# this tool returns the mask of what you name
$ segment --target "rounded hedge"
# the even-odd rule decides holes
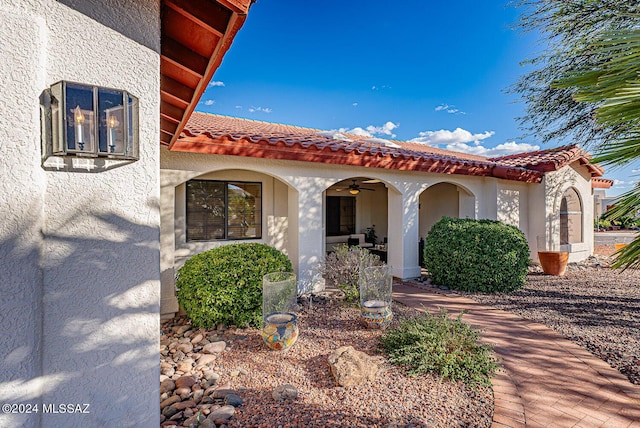
[[[514,291],[525,284],[529,260],[529,249],[526,237],[518,228],[493,220],[478,220],[443,217],[431,229],[425,241],[424,254],[425,265],[434,284],[464,291],[492,293]]]
[[[265,244],[247,243],[226,245],[203,252],[190,258],[178,272],[176,284],[178,301],[196,327],[210,328],[220,323],[242,327],[249,325],[260,327],[262,316],[262,279],[265,274],[273,272],[292,272],[292,264],[288,257],[278,250]]]

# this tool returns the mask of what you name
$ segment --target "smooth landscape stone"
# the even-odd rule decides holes
[[[203,346],[202,351],[205,354],[213,354],[220,353],[224,351],[227,345],[225,341],[216,341]]]
[[[184,325],[180,326],[176,326],[171,329],[178,335],[182,335],[187,331],[191,329],[191,326],[189,325]]]
[[[217,381],[220,377],[220,375],[211,370],[206,370],[208,371],[204,371],[203,374],[204,378],[208,381],[210,380],[214,380]]]
[[[227,395],[236,393],[235,392],[235,390],[226,388],[219,388],[212,391],[214,392],[210,394],[212,398],[217,399],[224,399]]]
[[[179,403],[174,404],[173,407],[179,410],[182,410],[196,406],[196,402],[191,400],[187,401],[183,401]]]
[[[211,363],[215,362],[217,358],[216,355],[210,354],[202,354],[197,360],[198,365],[204,366]]]
[[[231,393],[231,394],[226,395],[224,399],[224,404],[226,405],[230,405],[234,407],[237,407],[242,405],[243,403],[243,399],[239,396],[235,394]]]
[[[175,384],[176,388],[191,388],[196,382],[194,378],[190,376],[182,376],[175,381]]]
[[[172,405],[181,401],[181,399],[179,396],[175,395],[173,395],[160,403],[161,410],[170,405]]]
[[[214,423],[219,424],[225,423],[233,416],[235,412],[235,407],[228,405],[226,405],[214,410],[213,410],[207,418],[213,421]]]
[[[161,382],[160,387],[160,392],[161,394],[167,392],[173,391],[176,387],[176,385],[174,381],[170,379]]]
[[[176,349],[186,354],[193,351],[193,347],[192,343],[188,342],[186,343],[181,343]]]
[[[181,372],[186,373],[190,371],[192,367],[192,364],[193,363],[184,361],[177,364],[176,370]]]

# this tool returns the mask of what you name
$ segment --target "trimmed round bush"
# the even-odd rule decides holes
[[[196,327],[210,328],[220,323],[227,325],[236,325],[240,327],[251,325],[260,327],[262,317],[262,279],[265,274],[273,272],[292,272],[292,264],[288,257],[278,250],[265,244],[247,243],[226,245],[203,252],[190,258],[178,272],[176,284],[178,301]]]
[[[478,220],[443,217],[431,229],[425,241],[424,255],[425,265],[434,284],[464,291],[489,293],[514,291],[525,284],[529,260],[529,247],[525,236],[518,228],[493,220]]]

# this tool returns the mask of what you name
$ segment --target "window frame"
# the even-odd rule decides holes
[[[251,240],[257,240],[262,239],[263,231],[263,183],[258,181],[226,180],[190,179],[185,184],[185,240],[187,243],[228,241]],[[191,195],[189,183],[196,182],[215,183],[223,185],[223,205],[224,209],[223,216],[223,238],[194,239],[190,238],[189,227],[189,199]],[[258,222],[256,222],[256,236],[244,237],[229,237],[229,223],[230,219],[229,206],[229,185],[256,185],[259,189],[259,197],[260,201],[254,205],[254,209],[259,210]]]
[[[578,190],[573,187],[569,187],[562,193],[559,212],[560,232],[560,245],[572,245],[584,243],[585,236],[584,229],[584,207],[582,199]],[[571,232],[572,230],[570,226],[572,216],[576,216],[579,215],[580,223],[575,231],[579,233],[579,241]],[[579,206],[579,211],[573,210],[569,206],[570,200],[568,199],[574,195]],[[566,200],[566,209],[563,210],[563,204]],[[564,238],[566,232],[566,243]]]

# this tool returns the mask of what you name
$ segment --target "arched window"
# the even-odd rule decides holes
[[[574,188],[569,188],[563,195],[560,208],[560,244],[580,243],[583,242],[583,217],[581,200],[577,192]]]

